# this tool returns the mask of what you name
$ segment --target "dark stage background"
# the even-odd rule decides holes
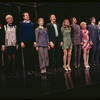
[[[61,24],[62,24],[62,21],[66,18],[70,19],[73,15],[74,16],[78,19],[78,25],[81,21],[85,21],[89,24],[90,23],[89,19],[91,16],[95,16],[97,20],[97,24],[100,19],[99,15],[100,11],[100,2],[0,2],[0,22],[4,24],[5,22],[5,16],[8,14],[12,14],[14,17],[14,21],[17,25],[19,22],[20,21],[22,21],[22,13],[26,11],[30,12],[31,21],[35,23],[36,25],[36,21],[39,17],[43,17],[45,19],[45,23],[46,25],[49,21],[49,15],[53,13],[55,14],[57,18],[57,22]],[[36,15],[37,12],[37,17]]]

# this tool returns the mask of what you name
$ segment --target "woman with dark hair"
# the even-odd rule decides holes
[[[61,27],[62,38],[63,38],[63,46],[62,46],[63,52],[64,52],[64,56],[63,56],[63,63],[64,63],[63,68],[67,71],[72,69],[70,68],[71,52],[72,52],[72,41],[71,41],[71,27],[70,27],[70,24],[68,19],[64,19],[62,27]],[[67,66],[66,66],[66,60],[67,60]],[[68,55],[68,58],[67,58],[67,55]],[[68,60],[67,60],[68,59]]]

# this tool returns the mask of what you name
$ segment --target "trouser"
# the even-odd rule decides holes
[[[56,43],[54,44],[54,48],[51,48],[51,53],[52,65],[53,68],[59,68],[60,66],[60,45],[58,41],[58,38],[56,38]]]
[[[33,45],[33,41],[26,41],[24,42],[25,46],[23,50],[24,54],[24,58],[25,68],[25,72],[32,72],[30,71],[34,70],[34,56]]]
[[[39,54],[39,59],[40,69],[41,69],[48,66],[49,64],[49,60],[48,51],[48,47],[39,47],[38,56]]]
[[[74,66],[80,66],[80,62],[81,52],[81,45],[74,45]]]
[[[99,52],[99,43],[93,43],[92,51],[93,49],[92,61],[93,64],[98,64],[98,60]]]

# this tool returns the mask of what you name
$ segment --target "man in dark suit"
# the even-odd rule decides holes
[[[60,61],[60,46],[62,46],[62,42],[61,29],[59,24],[57,23],[56,22],[56,16],[53,14],[51,14],[50,17],[51,22],[47,24],[48,33],[49,39],[51,50],[51,54],[53,69],[53,71],[57,72],[58,70],[59,72],[60,63],[61,59]]]
[[[80,69],[80,64],[81,50],[81,43],[82,39],[80,26],[77,24],[75,23],[77,23],[77,19],[74,17],[72,17],[71,20],[72,23],[71,28],[71,34],[72,42],[74,49],[73,47],[74,53],[74,66],[75,68],[79,67]]]
[[[99,50],[100,34],[98,27],[95,23],[96,23],[96,21],[95,17],[91,17],[90,20],[91,24],[89,26],[88,24],[89,35],[90,45],[94,45],[92,47],[93,52],[92,55],[93,53],[92,58],[92,62],[93,66],[98,66],[98,62]]]

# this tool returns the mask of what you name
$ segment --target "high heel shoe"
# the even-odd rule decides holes
[[[67,71],[68,71],[68,67],[67,69],[66,66],[63,66],[64,70]]]
[[[71,70],[71,69],[68,65],[67,67],[70,72]]]

